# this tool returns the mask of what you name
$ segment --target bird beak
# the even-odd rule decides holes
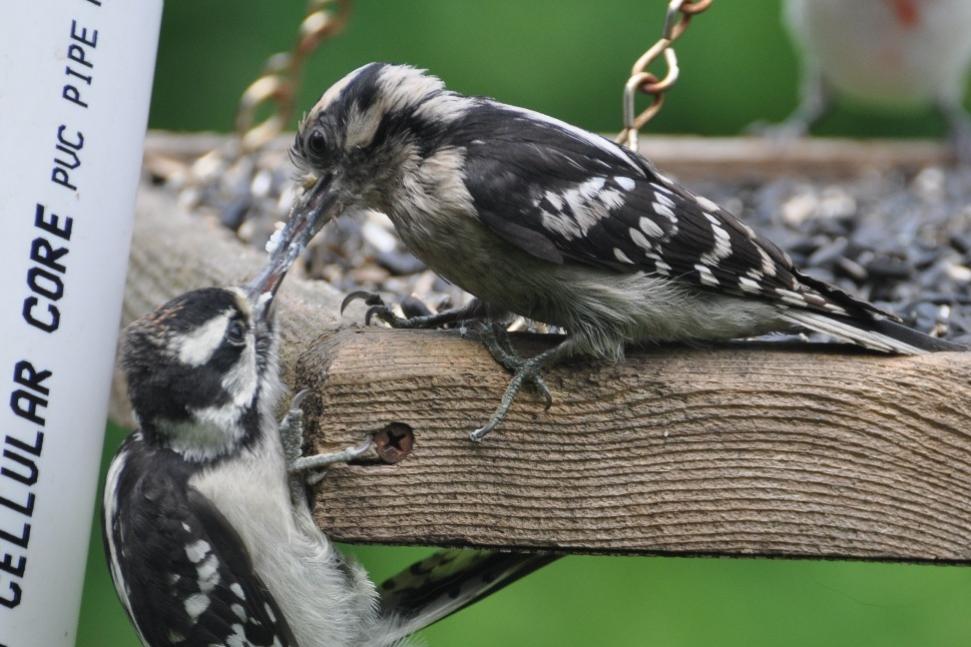
[[[254,306],[258,318],[265,320],[270,316],[274,297],[288,271],[318,231],[339,212],[336,192],[332,191],[332,173],[318,179],[300,198],[292,210],[290,217],[284,227],[272,238],[268,248],[270,252],[270,260],[260,273],[245,288],[248,299]]]
[[[302,244],[301,251],[322,228],[342,210],[337,198],[338,194],[335,188],[334,173],[328,173],[317,178],[311,186],[304,191],[293,208],[289,219],[281,233],[282,241],[291,240]]]

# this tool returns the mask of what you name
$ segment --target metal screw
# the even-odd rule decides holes
[[[414,446],[414,435],[413,430],[409,425],[398,422],[391,422],[374,435],[374,445],[381,460],[388,464],[394,464],[400,461],[410,453]]]

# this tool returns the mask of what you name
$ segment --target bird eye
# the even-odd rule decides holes
[[[227,329],[226,335],[226,339],[230,344],[237,345],[244,345],[245,343],[246,328],[242,321],[238,319],[234,319],[230,323]]]
[[[326,139],[321,131],[315,129],[310,134],[307,141],[307,147],[309,152],[314,155],[320,157],[326,154]]]

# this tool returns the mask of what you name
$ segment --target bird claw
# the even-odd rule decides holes
[[[342,316],[349,304],[356,300],[360,300],[369,307],[366,312],[364,320],[366,325],[371,325],[372,318],[376,316],[381,320],[393,327],[402,327],[399,322],[407,321],[396,316],[381,296],[377,293],[361,290],[350,292],[342,301],[339,309]]]
[[[326,474],[325,468],[338,463],[348,463],[369,453],[374,446],[374,440],[370,436],[357,445],[352,446],[336,452],[315,454],[317,455],[299,457],[288,466],[288,471],[292,478],[299,478],[302,474],[308,484],[313,485],[320,481]]]
[[[541,373],[543,369],[567,353],[569,339],[557,346],[527,360],[518,359],[519,364],[502,397],[500,403],[487,423],[469,434],[470,440],[476,443],[480,442],[490,433],[503,422],[517,394],[524,384],[532,384],[546,399],[546,411],[552,404],[552,398],[542,378]]]
[[[349,304],[354,301],[359,299],[369,306],[385,306],[384,302],[381,296],[376,293],[363,290],[356,290],[345,296],[340,305],[340,314],[342,315]]]
[[[527,361],[517,354],[510,343],[506,329],[500,324],[496,322],[486,322],[474,333],[485,346],[495,360],[508,371],[515,374],[523,368]],[[544,410],[549,410],[553,402],[552,396],[541,375],[537,372],[525,378],[525,383],[533,388],[544,400]]]
[[[325,468],[333,464],[350,462],[369,452],[375,443],[370,436],[360,444],[332,453],[303,456],[304,433],[303,424],[304,413],[301,407],[309,393],[309,389],[302,389],[292,398],[288,411],[279,424],[279,432],[289,479],[291,498],[295,506],[306,505],[305,484],[314,485],[325,476]]]
[[[370,325],[372,317],[376,316],[381,320],[393,327],[403,327],[395,324],[400,320],[405,321],[395,315],[392,311],[390,307],[383,303],[379,305],[374,305],[369,308],[365,315],[365,325]]]
[[[303,402],[309,393],[309,389],[301,389],[292,399],[287,412],[279,424],[278,429],[286,460],[289,465],[300,456],[304,439],[303,428],[303,411],[301,407]]]
[[[372,318],[376,317],[393,328],[401,328],[405,329],[429,327],[433,327],[440,317],[433,315],[426,305],[417,299],[409,297],[404,300],[401,305],[407,316],[400,318],[379,294],[360,290],[348,294],[341,303],[341,315],[352,301],[360,299],[365,305],[369,306],[365,314],[365,325],[371,325]]]

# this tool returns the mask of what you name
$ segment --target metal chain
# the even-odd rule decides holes
[[[633,150],[637,150],[639,130],[659,112],[663,104],[665,94],[677,81],[679,74],[678,60],[672,45],[687,29],[692,17],[708,9],[714,0],[671,0],[668,5],[661,38],[650,47],[633,65],[631,74],[624,87],[623,100],[623,119],[624,127],[615,140]],[[661,79],[646,70],[662,54],[665,60],[666,74]],[[637,91],[651,96],[651,104],[639,114],[636,114],[635,102]]]
[[[259,149],[291,125],[302,66],[307,57],[325,40],[339,33],[346,24],[350,9],[350,0],[309,0],[307,14],[299,26],[295,45],[291,51],[279,53],[271,57],[265,65],[263,74],[242,93],[235,120],[235,126],[241,142],[241,155]],[[261,122],[256,123],[257,111],[266,104],[275,104],[275,110]]]
[[[235,231],[240,238],[260,247],[275,228],[282,215],[287,213],[299,190],[293,181],[291,167],[286,164],[286,150],[277,136],[294,126],[294,112],[301,80],[300,75],[305,61],[323,42],[339,33],[348,21],[352,0],[309,0],[306,12],[298,28],[294,45],[290,51],[279,53],[268,59],[260,76],[242,92],[235,118],[236,133],[218,146],[187,164],[159,158],[146,161],[157,169],[168,185],[180,189],[180,205],[189,210],[211,212],[225,226]]]

